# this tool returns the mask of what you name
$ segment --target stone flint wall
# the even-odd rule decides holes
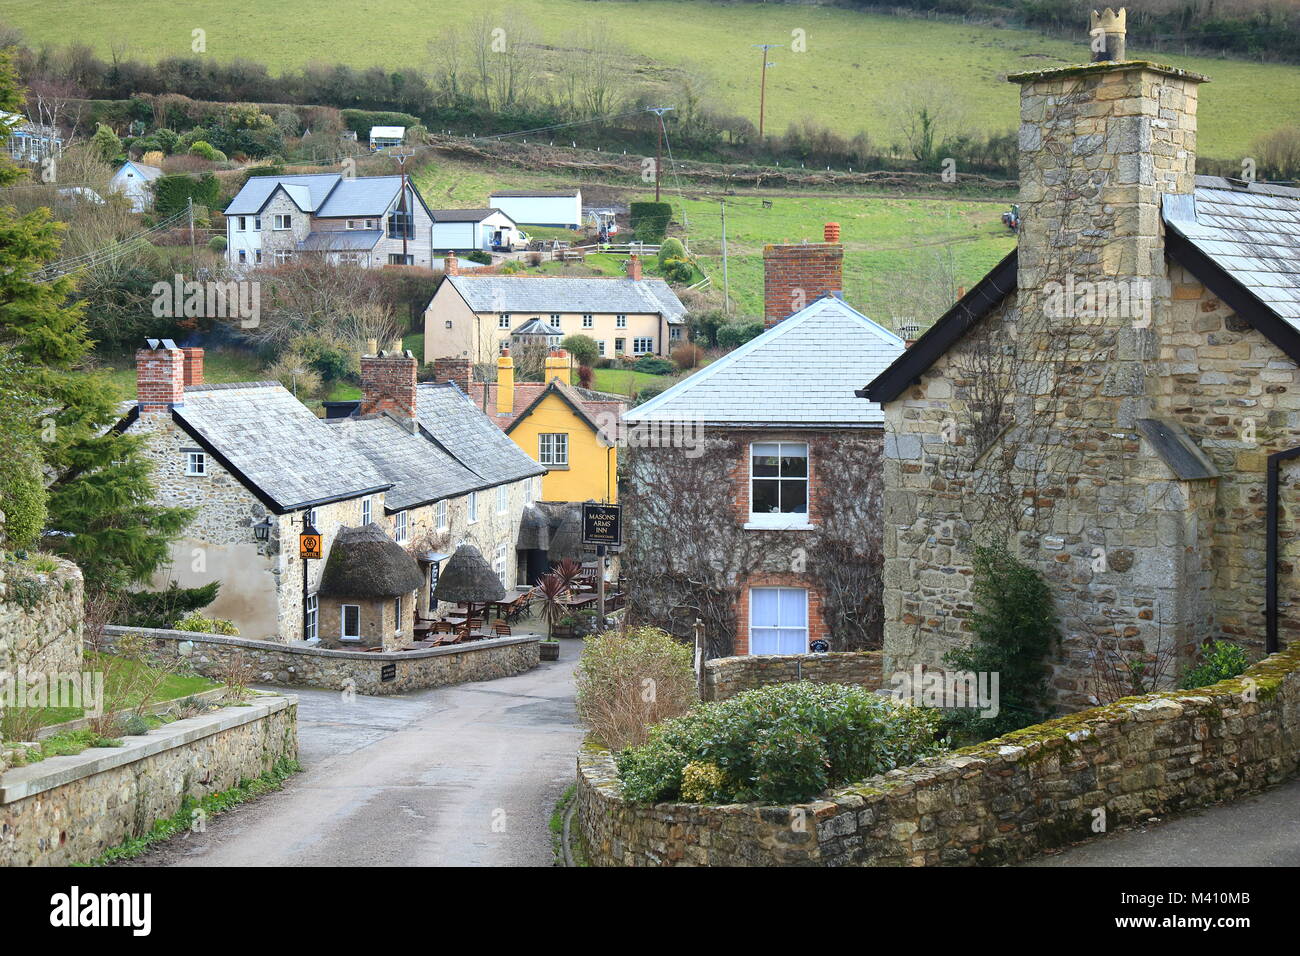
[[[45,674],[74,675],[82,672],[82,606],[83,582],[80,570],[72,562],[60,561],[55,572],[38,574],[14,565],[7,577],[0,570],[0,709],[2,709],[6,675],[20,672]],[[25,602],[19,593],[34,588],[37,593]]]
[[[494,679],[521,673],[539,665],[538,637],[491,638],[465,645],[406,652],[375,653],[317,648],[182,631],[112,626],[105,629],[108,640],[127,634],[139,634],[151,640],[160,651],[184,658],[199,674],[216,677],[229,660],[238,655],[253,668],[255,683],[348,690],[367,695],[385,695],[423,688]],[[392,665],[393,679],[383,680],[384,667]]]
[[[112,848],[149,831],[155,821],[172,816],[180,809],[185,794],[198,798],[231,788],[268,771],[281,759],[297,759],[296,697],[269,697],[169,724],[143,735],[124,738],[122,747],[89,749],[77,755],[52,757],[26,767],[12,768],[0,775],[0,866],[64,866],[93,859]]]
[[[593,865],[765,865],[974,865],[1002,863],[1095,835],[1094,825],[1103,815],[1107,829],[1245,794],[1282,781],[1300,769],[1300,643],[1253,666],[1241,677],[1196,690],[1152,694],[1077,713],[831,792],[826,798],[795,806],[661,804],[639,807],[622,800],[611,754],[587,744],[578,756],[577,823]]]
[[[881,651],[857,651],[801,655],[761,655],[718,658],[705,662],[704,699],[709,701],[726,699],[744,691],[766,685],[806,680],[814,682],[859,685],[877,690],[882,684]]]

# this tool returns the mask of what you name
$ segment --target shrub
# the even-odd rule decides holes
[[[968,648],[959,648],[944,655],[944,662],[959,671],[999,673],[999,714],[993,718],[980,718],[975,710],[957,710],[945,722],[961,736],[988,739],[1038,722],[1047,714],[1047,669],[1043,660],[1059,638],[1050,589],[1040,573],[1010,553],[1004,546],[975,546],[973,552],[973,590],[976,608],[970,620],[975,642]]]
[[[228,636],[238,636],[239,632],[237,627],[230,621],[226,620],[208,618],[194,612],[173,623],[172,629],[176,630],[199,633],[211,633]]]
[[[213,252],[218,254],[225,253],[227,246],[227,241],[226,237],[217,235],[211,238],[208,243],[208,248]]]
[[[599,346],[593,338],[582,334],[571,334],[562,340],[561,347],[569,352],[580,365],[589,366],[593,365],[600,356]]]
[[[178,618],[183,618],[211,604],[219,594],[220,582],[216,581],[194,588],[181,588],[174,579],[165,590],[136,592],[125,595],[118,623],[131,627],[170,628]]]
[[[637,359],[634,365],[635,370],[639,372],[657,375],[671,374],[676,371],[675,365],[669,360],[650,355],[646,355]]]
[[[680,239],[673,237],[669,237],[662,243],[658,257],[659,268],[662,270],[667,262],[674,259],[686,259],[686,254],[685,249]]]
[[[763,323],[758,321],[748,321],[744,322],[731,323],[720,326],[716,332],[716,340],[719,347],[728,350],[734,349],[756,337],[764,331]]]
[[[616,751],[643,742],[651,725],[686,712],[697,700],[692,649],[657,627],[633,627],[624,633],[610,631],[585,639],[575,675],[577,712],[604,746]]]
[[[664,238],[672,213],[671,203],[642,201],[629,203],[629,222],[637,241],[652,243],[660,243]]]
[[[858,686],[802,682],[761,687],[720,702],[706,704],[651,729],[645,744],[627,748],[615,757],[626,798],[641,803],[700,796],[706,790],[716,801],[786,803],[811,799],[826,790],[915,762],[945,749],[935,738],[939,723],[938,711],[902,705]]]
[[[683,258],[674,258],[666,261],[661,268],[661,277],[672,283],[683,284],[689,283],[694,276],[694,268],[689,261]]]
[[[690,342],[679,346],[671,351],[671,359],[678,369],[683,371],[695,367],[700,364],[703,358],[703,350]]]
[[[490,265],[492,261],[491,255],[483,250],[475,249],[465,255],[464,259],[477,263],[485,265]]]
[[[1190,669],[1182,676],[1179,686],[1183,689],[1191,689],[1211,685],[1240,675],[1248,668],[1248,661],[1244,649],[1230,642],[1215,640],[1202,650],[1200,663]]]
[[[225,160],[226,156],[206,141],[200,140],[193,143],[187,151],[189,155],[194,156],[213,162],[220,162]]]
[[[579,365],[577,372],[580,386],[587,389],[592,388],[594,376],[593,369],[587,365]]]

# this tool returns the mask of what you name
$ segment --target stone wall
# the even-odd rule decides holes
[[[83,578],[77,566],[67,561],[52,559],[59,566],[52,572],[38,574],[20,563],[0,568],[0,709],[3,709],[3,694],[10,675],[21,673],[51,675],[76,675],[82,671],[82,612]]]
[[[883,774],[796,806],[662,804],[637,806],[622,800],[611,754],[588,743],[578,757],[577,822],[589,861],[596,865],[759,865],[982,865],[1016,860],[1095,835],[1099,821],[1108,829],[1246,794],[1283,781],[1300,769],[1300,647],[1299,643],[1254,665],[1244,676],[1204,688],[1135,697],[1025,729],[979,745]]]
[[[862,686],[872,689],[880,689],[883,681],[880,650],[801,655],[762,655],[719,658],[706,661],[704,699],[709,701],[726,699],[744,691],[767,685],[804,680],[821,683],[837,683]]]
[[[368,695],[388,695],[410,690],[498,678],[518,674],[538,666],[540,660],[537,636],[485,639],[468,644],[414,651],[386,653],[338,650],[178,631],[112,626],[106,629],[107,641],[130,633],[147,637],[161,653],[182,657],[198,673],[217,678],[229,661],[237,656],[253,668],[253,682],[283,686],[304,686],[353,691]],[[384,680],[387,667],[392,676]]]
[[[296,697],[269,697],[168,724],[145,735],[126,737],[119,748],[92,748],[76,755],[54,757],[23,767],[12,768],[0,775],[0,866],[62,866],[89,861],[117,845],[148,832],[155,821],[175,815],[186,795],[198,798],[230,788],[271,770],[280,759],[297,759]]]

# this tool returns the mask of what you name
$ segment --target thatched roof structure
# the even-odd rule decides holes
[[[433,596],[438,601],[476,603],[501,601],[505,596],[505,589],[499,578],[474,545],[464,544],[458,547],[441,572]]]
[[[423,576],[417,563],[403,548],[392,540],[380,525],[372,523],[363,527],[340,529],[331,547],[321,582],[320,593],[327,596],[362,598],[384,598],[404,595],[421,588]]]
[[[587,559],[582,541],[581,503],[557,502],[535,502],[530,508],[526,508],[522,517],[518,539],[518,547],[525,550],[536,549],[547,551],[548,561],[554,564],[566,558],[582,561]]]

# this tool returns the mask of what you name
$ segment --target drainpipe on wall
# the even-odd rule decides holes
[[[1300,446],[1271,454],[1267,462],[1266,523],[1266,652],[1271,654],[1279,651],[1278,616],[1278,572],[1280,493],[1280,467],[1282,463],[1300,457]]]

